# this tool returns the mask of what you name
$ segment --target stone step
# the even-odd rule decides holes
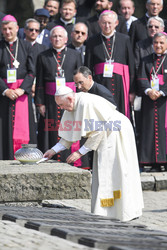
[[[26,202],[31,201],[36,202],[40,202],[43,200],[51,200],[74,199],[91,199],[91,182],[92,176],[90,171],[77,168],[65,163],[59,163],[56,161],[51,160],[45,163],[30,165],[26,164],[22,164],[18,161],[0,161],[0,203],[7,202]],[[167,172],[153,173],[146,173],[142,172],[141,177],[142,189],[154,191],[167,190]]]

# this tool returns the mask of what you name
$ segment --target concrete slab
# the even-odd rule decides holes
[[[24,165],[16,161],[0,161],[0,202],[8,202],[41,201],[45,199],[89,199],[91,196],[91,174],[89,171],[80,169],[69,165],[65,163],[59,163],[55,161],[49,161],[45,163],[38,164],[32,165]]]

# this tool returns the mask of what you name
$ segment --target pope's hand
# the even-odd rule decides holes
[[[68,158],[66,160],[68,164],[75,162],[77,160],[82,157],[82,154],[78,151],[75,152],[68,156]]]
[[[46,158],[51,159],[56,153],[53,149],[49,149],[51,150],[47,150],[44,154],[43,157]]]

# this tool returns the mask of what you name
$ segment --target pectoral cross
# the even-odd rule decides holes
[[[13,66],[17,69],[19,67],[20,63],[15,59],[13,63]]]

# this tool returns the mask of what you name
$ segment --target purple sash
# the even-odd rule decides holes
[[[114,73],[118,74],[122,76],[124,92],[124,100],[125,110],[125,114],[129,119],[130,117],[129,100],[129,93],[130,85],[129,70],[129,66],[114,62],[113,73]],[[104,68],[104,64],[106,63],[100,63],[95,65],[94,70],[96,75],[101,74],[103,74]]]

